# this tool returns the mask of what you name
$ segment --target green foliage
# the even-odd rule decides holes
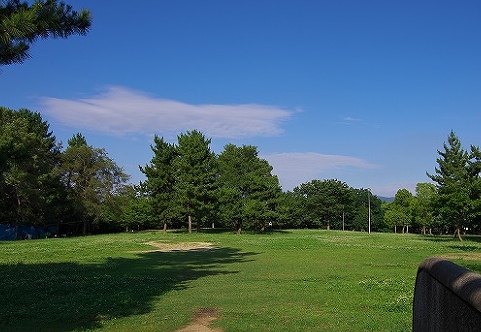
[[[387,207],[384,218],[387,225],[396,229],[397,225],[402,227],[402,232],[409,232],[409,227],[413,224],[415,208],[415,199],[411,193],[406,189],[399,189],[396,194],[394,201],[387,205]]]
[[[434,213],[434,204],[437,194],[435,185],[431,183],[418,183],[416,186],[416,195],[414,203],[414,207],[413,211],[416,224],[421,226],[424,234],[426,233],[426,228],[431,229],[439,225],[435,222]]]
[[[368,231],[369,207],[370,205],[371,223],[371,231],[384,231],[385,226],[383,220],[383,211],[381,207],[382,201],[376,196],[371,193],[370,189],[360,189],[350,188],[350,198],[346,209],[345,210],[345,217],[347,221],[346,228],[361,231]]]
[[[114,222],[109,218],[115,218],[116,223],[120,222],[121,211],[116,212],[116,205],[114,197],[122,194],[128,177],[119,166],[117,166],[113,160],[108,157],[107,153],[104,149],[96,148],[88,145],[86,139],[80,134],[75,134],[68,142],[68,147],[62,154],[62,162],[61,166],[63,182],[69,193],[68,197],[73,202],[72,213],[72,217],[83,223],[82,235],[92,231],[91,227],[103,228],[98,225]]]
[[[481,161],[479,148],[471,146],[471,154],[463,149],[460,140],[452,130],[448,138],[448,143],[444,143],[444,151],[437,151],[440,156],[437,160],[438,165],[435,169],[435,174],[426,174],[437,184],[437,197],[435,203],[437,218],[445,221],[448,228],[455,229],[460,239],[461,229],[468,227],[477,227],[478,225],[481,208],[479,195],[480,191],[479,176],[481,167],[480,160]]]
[[[281,192],[279,199],[279,203],[277,209],[279,215],[279,219],[278,221],[281,227],[291,229],[298,228],[302,227],[303,214],[302,216],[302,200],[298,199],[295,193],[291,191],[286,192]]]
[[[158,227],[158,221],[154,209],[156,205],[151,202],[154,198],[142,194],[144,190],[133,187],[129,187],[124,212],[122,215],[122,224],[125,228],[126,231],[135,230],[139,230]]]
[[[325,226],[330,229],[331,224],[341,219],[345,208],[349,202],[350,196],[349,188],[346,183],[336,180],[327,180],[323,181],[317,180],[312,180],[311,182],[302,184],[298,187],[294,188],[294,193],[302,202],[304,221],[307,227],[316,227]]]
[[[79,12],[74,11],[70,5],[55,0],[35,1],[31,6],[27,1],[13,0],[0,1],[0,65],[6,65],[16,63],[21,63],[30,56],[28,52],[31,44],[40,38],[45,39],[49,37],[58,38],[66,38],[74,34],[85,35],[89,30],[91,23],[91,16],[89,10],[83,10]]]
[[[31,226],[60,226],[63,233],[79,233],[75,226],[78,222],[83,224],[82,234],[93,231],[109,232],[121,229],[121,220],[125,198],[124,185],[128,177],[107,155],[106,151],[89,146],[82,134],[76,134],[69,140],[67,149],[63,152],[50,131],[48,123],[42,120],[40,114],[24,109],[15,111],[0,107],[0,223],[17,225],[21,224]]]
[[[154,140],[154,144],[151,148],[154,154],[150,164],[139,168],[145,175],[147,179],[141,186],[141,194],[150,199],[146,200],[144,199],[141,205],[142,207],[146,203],[151,205],[150,209],[152,216],[148,219],[155,219],[155,222],[149,221],[147,225],[164,224],[164,229],[172,226],[176,219],[180,218],[180,212],[177,194],[175,190],[176,180],[176,170],[174,164],[175,159],[178,157],[177,150],[175,146],[164,141],[164,139],[155,135]],[[141,220],[145,220],[143,217]]]
[[[0,107],[0,222],[10,224],[44,225],[50,223],[55,223],[55,219],[59,218],[59,207],[62,203],[63,192],[58,174],[59,158],[60,153],[55,138],[49,130],[47,122],[43,121],[40,114],[31,112],[25,109],[15,111]]]
[[[404,232],[405,227],[409,225],[411,221],[410,217],[401,207],[396,205],[392,205],[385,213],[385,221],[388,226],[396,228],[398,226],[402,226],[403,232]]]
[[[468,162],[468,173],[470,180],[470,191],[469,195],[470,201],[469,213],[468,217],[470,221],[470,227],[475,231],[479,231],[481,228],[481,152],[480,148],[472,145],[471,146],[470,160]]]
[[[176,195],[179,199],[180,205],[188,219],[188,227],[190,232],[192,219],[196,222],[198,231],[201,228],[202,224],[208,218],[212,216],[212,212],[216,210],[216,190],[217,162],[215,154],[210,149],[210,139],[206,139],[204,135],[198,131],[189,131],[178,136],[178,143],[177,150],[178,156],[174,161],[176,181],[175,185]]]
[[[352,188],[342,181],[330,179],[332,180],[313,180],[307,183],[304,183],[294,189],[292,193],[287,194],[287,201],[290,205],[289,213],[291,213],[291,219],[296,220],[294,224],[304,228],[314,228],[323,227],[336,229],[357,230],[368,231],[369,215],[369,204],[371,208],[371,230],[383,230],[383,212],[381,208],[381,202],[377,197],[372,195],[369,190]]]
[[[268,224],[268,222],[277,223],[279,220],[278,210],[279,198],[281,191],[280,185],[277,177],[271,174],[272,168],[266,160],[259,158],[257,148],[253,146],[245,146],[239,147],[232,144],[227,144],[218,159],[219,167],[219,176],[217,181],[219,188],[220,213],[223,220],[230,222],[239,233],[242,228],[263,230]]]

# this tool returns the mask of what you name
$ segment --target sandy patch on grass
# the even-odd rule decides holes
[[[210,327],[210,324],[217,319],[221,317],[220,316],[216,308],[203,308],[196,312],[192,322],[187,326],[181,329],[174,331],[175,332],[223,332],[222,328],[214,328]]]
[[[449,253],[451,254],[447,254],[439,255],[438,257],[446,259],[457,259],[469,261],[481,261],[481,253]]]
[[[197,250],[198,251],[215,249],[214,244],[207,242],[190,242],[172,243],[168,243],[151,241],[146,243],[147,244],[154,247],[156,249],[141,251],[144,252],[167,252],[182,251],[186,251]]]

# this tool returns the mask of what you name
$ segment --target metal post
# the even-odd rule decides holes
[[[368,231],[369,235],[371,232],[371,211],[370,198],[371,192],[370,194],[371,189],[370,188],[366,188],[368,189]]]

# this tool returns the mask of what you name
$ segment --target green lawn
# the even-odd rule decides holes
[[[197,234],[149,232],[108,235],[74,238],[8,242],[0,242],[0,331],[172,331],[188,324],[194,313],[203,308],[216,308],[222,316],[212,324],[228,331],[406,331],[411,330],[412,300],[417,267],[424,258],[435,255],[447,255],[459,264],[481,272],[481,244],[478,238],[471,238],[462,243],[450,237],[425,237],[417,235],[385,234],[311,230],[297,230],[267,234],[201,233]],[[153,252],[147,241],[172,243],[193,242],[212,242],[217,248],[212,250]]]

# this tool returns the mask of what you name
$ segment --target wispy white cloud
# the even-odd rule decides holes
[[[363,121],[360,119],[348,116],[347,116],[342,119],[342,120],[349,123],[358,122]]]
[[[381,167],[377,165],[369,163],[361,159],[355,157],[338,155],[330,155],[310,152],[304,153],[274,153],[269,155],[261,156],[270,163],[273,168],[273,173],[277,175],[284,190],[289,190],[303,183],[316,179],[332,178],[333,174],[340,169],[350,168],[363,169],[375,169]]]
[[[338,120],[340,121],[336,122],[343,125],[347,125],[362,124],[363,122],[363,120],[358,118],[356,118],[349,116],[345,116]]]
[[[92,130],[113,135],[119,135],[135,133],[151,134],[178,133],[187,130],[198,129],[208,136],[232,138],[278,135],[284,131],[281,127],[282,122],[290,118],[294,112],[280,107],[254,104],[232,105],[209,104],[203,105],[194,105],[172,100],[156,98],[122,87],[114,86],[109,88],[104,92],[89,98],[71,99],[64,99],[45,97],[40,100],[43,110],[49,117],[75,128]]]

